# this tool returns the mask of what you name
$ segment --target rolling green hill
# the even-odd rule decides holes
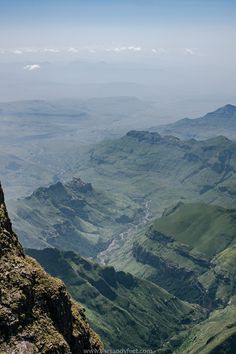
[[[65,283],[73,298],[79,301],[83,304],[86,310],[86,314],[94,328],[97,331],[108,348],[125,349],[125,348],[136,349],[158,349],[174,335],[190,328],[204,318],[204,312],[199,306],[188,304],[179,300],[151,282],[139,279],[129,274],[122,271],[115,271],[113,267],[102,267],[97,264],[89,262],[72,252],[60,252],[54,249],[45,249],[43,250],[28,250],[27,253],[38,260],[41,264],[49,273],[62,279]]]
[[[115,193],[109,193],[109,195],[92,187],[91,183],[84,183],[80,178],[74,178],[73,180],[65,184],[59,182],[47,188],[39,188],[30,196],[24,199],[8,203],[11,210],[11,216],[15,227],[24,246],[34,248],[57,247],[66,250],[71,250],[80,251],[83,255],[92,256],[104,248],[113,236],[122,232],[130,223],[135,222],[142,217],[142,210],[138,204],[132,201],[127,197],[121,197]]]

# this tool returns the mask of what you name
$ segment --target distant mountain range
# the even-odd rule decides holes
[[[71,179],[76,175],[84,159],[87,147],[98,143],[105,139],[117,139],[135,127],[136,130],[142,130],[161,122],[157,116],[156,109],[152,103],[142,101],[134,97],[110,97],[106,98],[96,98],[78,101],[74,100],[48,101],[38,100],[4,103],[0,103],[0,118],[1,122],[0,145],[1,179],[6,191],[7,199],[25,196],[33,192],[36,188],[54,183],[59,180],[63,181]],[[196,139],[204,139],[217,136],[224,136],[235,140],[235,106],[228,105],[199,119],[185,119],[166,126],[158,126],[154,129],[164,135],[170,135],[179,137],[183,140]]]
[[[82,153],[86,145],[95,144],[106,138],[116,138],[122,136],[135,125],[139,129],[143,129],[146,124],[142,117],[147,116],[153,123],[156,119],[155,109],[151,103],[140,100],[134,97],[123,97],[92,98],[85,100],[57,100],[53,101],[39,100],[31,100],[14,102],[0,103],[0,119],[1,123],[0,138],[0,151],[1,177],[7,199],[21,197],[33,192],[36,188],[54,183],[59,180],[73,178],[75,172],[73,167],[82,157]]]
[[[180,200],[185,201],[194,201],[199,200],[228,207],[235,206],[236,150],[236,143],[222,136],[217,137],[203,141],[192,140],[184,141],[172,136],[162,136],[156,132],[138,131],[131,131],[122,138],[103,142],[94,146],[88,154],[87,160],[80,167],[80,173],[83,178],[91,181],[104,190],[114,190],[136,199],[141,198],[152,200],[151,205],[152,212],[161,214],[165,208],[176,203]]]
[[[167,135],[174,135],[184,140],[189,139],[204,139],[222,135],[234,140],[236,139],[236,106],[228,104],[212,112],[211,112],[200,118],[192,119],[186,118],[178,121],[174,123],[154,128],[160,133]]]

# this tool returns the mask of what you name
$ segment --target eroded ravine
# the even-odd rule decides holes
[[[128,227],[126,231],[123,231],[117,235],[114,236],[114,237],[106,249],[98,254],[97,256],[97,260],[100,264],[105,265],[106,265],[108,261],[111,254],[116,250],[121,247],[130,235],[139,228],[143,226],[148,223],[151,219],[152,218],[151,205],[151,200],[149,200],[144,203],[144,212],[140,222],[136,224],[132,224]]]

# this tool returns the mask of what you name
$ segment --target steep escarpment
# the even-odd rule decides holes
[[[228,209],[217,206],[195,203],[190,204],[178,203],[178,205],[165,211],[162,217],[149,224],[126,241],[123,247],[114,253],[110,258],[110,263],[120,270],[127,270],[139,277],[154,282],[174,295],[183,300],[200,304],[208,310],[208,317],[186,331],[172,337],[170,341],[165,343],[165,353],[192,354],[210,354],[214,353],[235,354],[236,323],[235,319],[236,307],[236,246],[235,242],[236,228],[235,209]]]
[[[22,248],[18,241],[17,237],[12,230],[11,223],[9,219],[4,201],[3,191],[0,186],[0,353],[7,353],[11,354],[16,353],[29,354],[33,353],[68,354],[83,353],[87,350],[95,350],[102,352],[102,345],[97,335],[90,329],[83,308],[79,305],[73,302],[67,292],[63,282],[50,276],[40,267],[36,261],[31,258],[25,256]]]
[[[197,303],[211,310],[219,307],[226,306],[232,297],[236,295],[235,276],[236,238],[236,210],[199,203],[186,204],[178,202],[178,205],[165,211],[162,217],[151,223],[126,240],[125,244],[110,256],[109,264],[114,266],[118,269],[128,271],[139,277],[152,281],[184,301]]]
[[[151,281],[160,285],[175,295],[186,301],[192,302],[200,304],[204,306],[211,306],[212,301],[209,299],[208,295],[201,284],[198,280],[197,276],[194,271],[181,266],[173,262],[169,259],[162,257],[162,255],[156,254],[150,251],[138,243],[134,243],[133,250],[133,255],[137,262],[148,265],[154,270],[148,278]]]
[[[190,328],[200,321],[205,319],[205,313],[200,306],[189,304],[180,300],[151,282],[137,278],[128,273],[121,271],[117,271],[112,267],[104,267],[87,260],[72,252],[65,252],[50,248],[42,250],[27,250],[28,254],[37,259],[47,272],[62,279],[73,297],[82,303],[86,310],[87,315],[93,327],[99,334],[108,349],[128,349],[154,350],[159,349],[175,335]]]
[[[220,305],[226,305],[235,294],[235,230],[236,211],[233,209],[226,209],[218,206],[214,206],[196,203],[190,204],[180,204],[171,210],[165,211],[162,217],[154,222],[138,240],[133,243],[132,250],[132,254],[138,263],[151,267],[152,271],[148,274],[147,278],[163,287],[180,298],[190,302],[196,302],[210,309],[214,308]]]

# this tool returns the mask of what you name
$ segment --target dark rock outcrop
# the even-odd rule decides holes
[[[93,188],[91,183],[84,182],[81,178],[78,178],[74,177],[71,182],[67,183],[67,185],[73,189],[80,190],[78,191],[85,193],[90,192],[94,189]]]
[[[83,308],[72,300],[67,292],[63,282],[48,275],[39,265],[36,261],[29,257],[25,256],[22,248],[17,238],[12,229],[5,205],[3,192],[0,185],[0,354],[7,354],[19,353],[26,354],[36,353],[65,354],[74,354],[85,353],[86,351],[103,352],[103,347],[98,337],[91,329],[86,319],[85,313]]]

